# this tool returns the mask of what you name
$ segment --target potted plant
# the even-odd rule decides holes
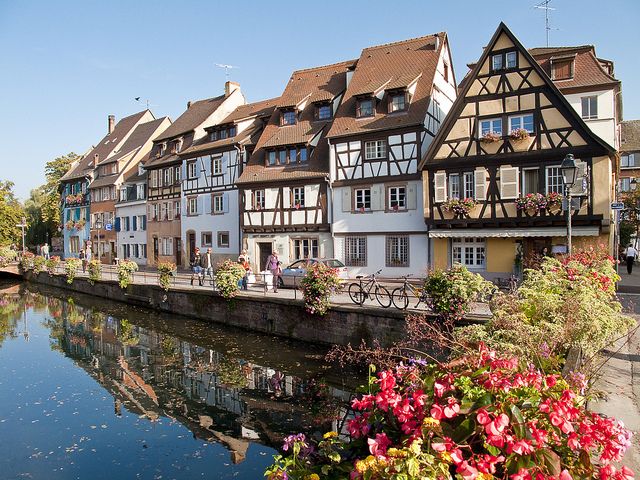
[[[467,198],[461,199],[454,198],[449,200],[448,200],[442,204],[443,209],[448,212],[452,213],[454,216],[459,217],[468,216],[470,212],[476,205],[475,200],[471,198]]]
[[[124,260],[119,262],[117,269],[118,279],[119,285],[122,289],[126,289],[133,280],[133,276],[134,272],[138,271],[138,265],[133,261],[128,260]]]
[[[67,220],[69,221],[65,222],[65,228],[68,230],[72,230],[74,228],[75,224],[73,220]]]
[[[514,141],[523,141],[528,139],[529,137],[529,133],[526,129],[522,128],[517,128],[512,130],[509,134],[509,138]]]
[[[237,293],[239,289],[239,283],[246,273],[244,268],[238,263],[230,260],[226,260],[217,267],[214,277],[216,288],[219,294],[228,300],[234,297]]]
[[[547,202],[546,198],[543,194],[539,193],[530,193],[522,197],[518,197],[515,201],[516,207],[518,211],[522,211],[529,215],[536,215],[539,211],[547,209]]]
[[[171,278],[173,277],[176,270],[176,265],[171,262],[158,262],[157,268],[159,276],[158,280],[160,287],[167,291],[168,291],[171,283]]]
[[[562,198],[563,198],[561,194],[557,192],[550,192],[546,197],[547,206],[547,210],[552,214],[557,214],[561,212],[562,208]]]
[[[501,135],[497,133],[492,131],[489,131],[485,133],[480,137],[480,141],[483,143],[494,143],[499,141],[503,138],[502,137]]]

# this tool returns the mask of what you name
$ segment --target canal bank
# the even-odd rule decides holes
[[[52,275],[43,272],[38,274],[28,271],[19,276],[24,280],[169,313],[300,341],[328,345],[360,344],[363,340],[370,344],[376,342],[386,347],[404,336],[404,312],[394,309],[371,308],[366,306],[332,306],[326,316],[320,317],[308,314],[301,299],[283,298],[240,292],[231,302],[209,290],[201,290],[178,286],[166,291],[156,285],[133,283],[123,290],[115,280],[101,280],[91,284],[87,278],[76,277],[70,285],[64,275]]]

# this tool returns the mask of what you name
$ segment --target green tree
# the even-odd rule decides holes
[[[26,243],[30,246],[41,244],[53,237],[57,232],[58,225],[56,221],[45,219],[44,211],[48,198],[47,194],[45,190],[45,184],[35,189],[31,190],[30,194],[30,198],[25,201],[24,209],[27,220],[28,228],[26,235]]]
[[[637,189],[623,194],[622,198],[625,208],[621,213],[620,232],[620,245],[625,246],[629,244],[631,237],[638,237],[640,234],[640,190]]]
[[[76,161],[81,157],[73,152],[67,154],[56,158],[46,163],[45,170],[46,183],[41,187],[44,195],[44,199],[42,203],[42,220],[52,225],[55,231],[61,225],[60,198],[60,180]]]
[[[20,202],[15,196],[13,191],[14,183],[10,181],[0,181],[0,245],[7,245],[14,243],[21,246],[21,229],[15,226],[20,223],[24,213],[23,207]]]

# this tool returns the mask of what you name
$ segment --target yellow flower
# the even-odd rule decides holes
[[[479,472],[477,478],[476,476],[476,480],[490,480],[494,478],[494,476],[490,474],[486,473]]]
[[[336,437],[338,436],[338,433],[335,431],[329,431],[324,434],[323,437],[325,439]]]
[[[314,473],[311,474],[306,476],[305,479],[306,480],[320,480],[320,478],[318,474]]]
[[[447,452],[442,452],[440,455],[443,460],[448,463],[452,462],[451,461],[451,455]]]
[[[423,426],[428,427],[435,427],[439,425],[440,425],[440,421],[432,417],[426,417],[423,421]]]

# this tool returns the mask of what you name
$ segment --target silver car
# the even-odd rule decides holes
[[[311,258],[298,260],[287,267],[283,269],[281,278],[280,279],[280,287],[298,288],[302,278],[306,274],[307,266],[315,263],[320,262],[330,267],[338,270],[339,277],[343,280],[345,280],[349,278],[348,268],[339,260],[335,259],[328,259]]]

